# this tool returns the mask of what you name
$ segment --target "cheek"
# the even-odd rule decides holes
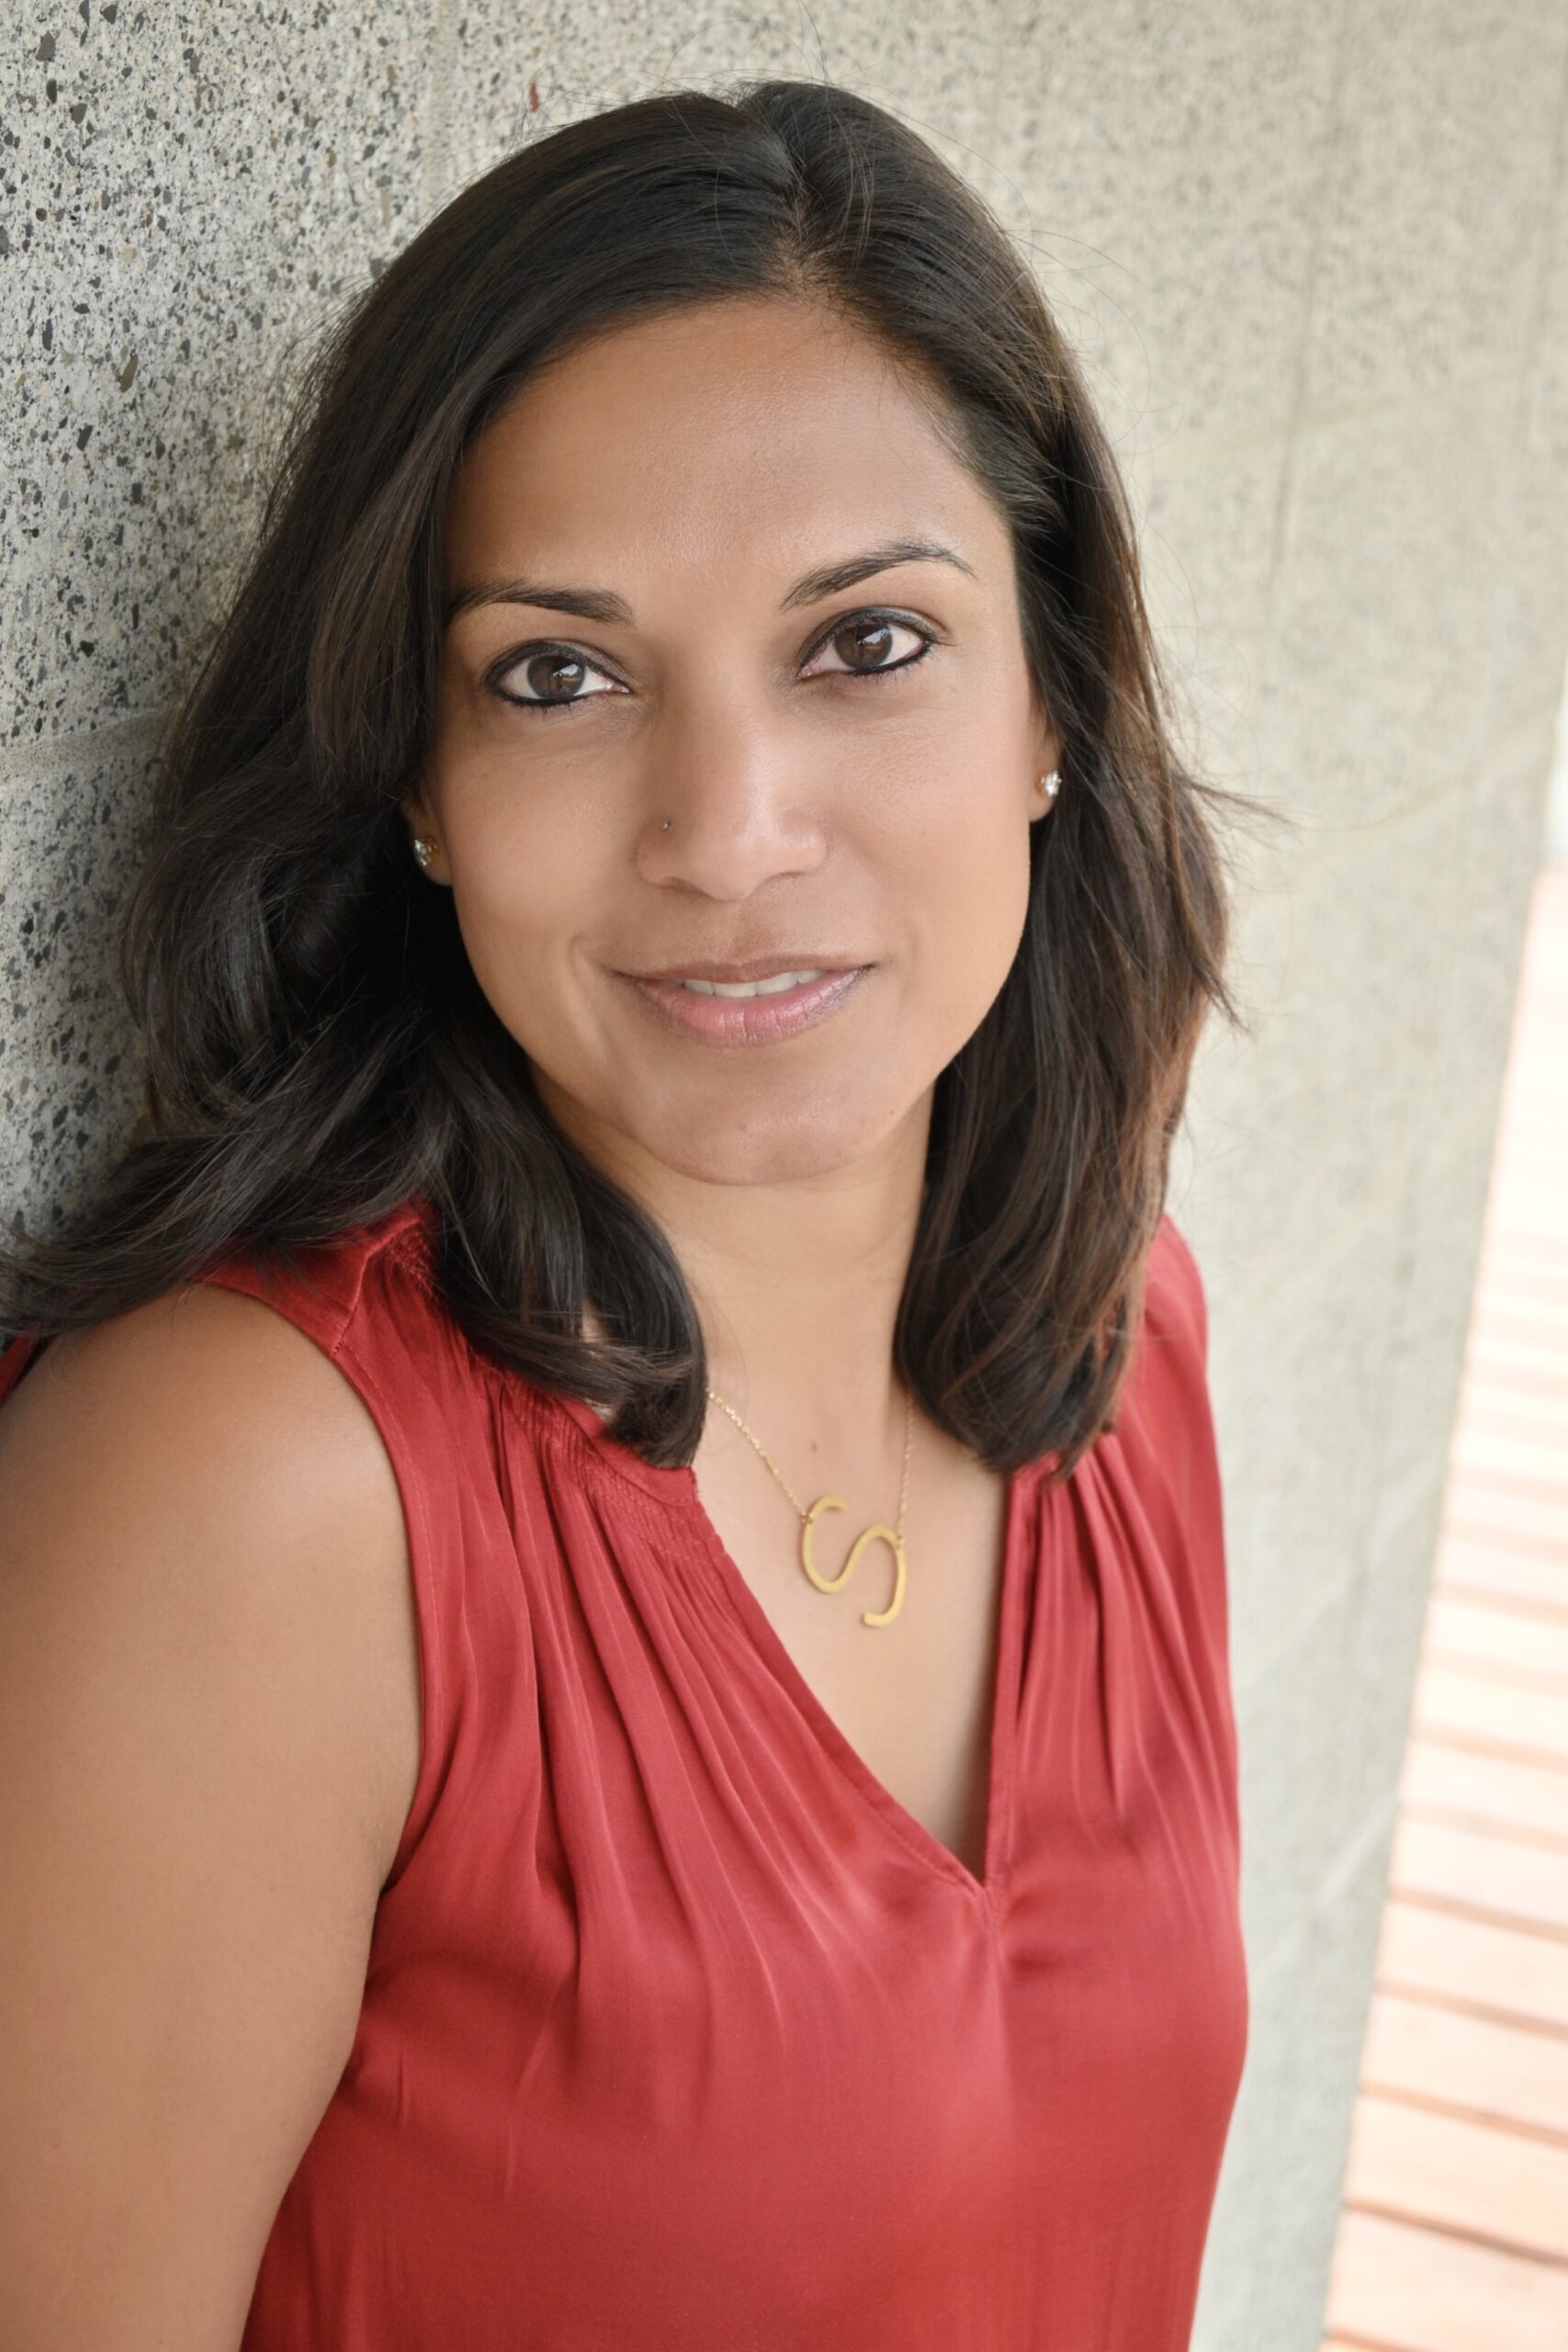
[[[580,840],[562,841],[546,828],[511,814],[502,820],[453,824],[451,842],[456,918],[476,979],[503,1025],[531,1053],[563,1024],[570,944],[582,933],[593,890],[591,846]]]
[[[1004,982],[1018,950],[1027,913],[1030,879],[1031,826],[1017,789],[985,785],[954,795],[919,827],[918,844],[906,844],[904,888],[920,912],[918,927],[928,987],[939,998],[942,1013],[966,1036],[977,1024]]]

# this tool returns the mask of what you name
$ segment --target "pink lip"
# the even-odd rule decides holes
[[[816,1024],[841,1004],[874,967],[830,973],[777,994],[750,999],[721,998],[689,990],[676,981],[627,978],[630,985],[662,1022],[696,1039],[721,1045],[754,1045],[780,1041]]]

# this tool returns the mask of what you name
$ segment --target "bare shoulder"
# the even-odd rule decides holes
[[[100,1607],[132,1606],[161,1584],[175,1600],[182,1578],[194,1577],[191,1599],[210,1604],[229,1603],[313,1623],[313,1655],[331,1666],[338,1690],[346,1775],[383,1879],[412,1794],[419,1736],[417,1643],[401,1498],[383,1439],[356,1389],[312,1338],[263,1302],[218,1284],[192,1283],[89,1329],[59,1334],[47,1344],[0,1412],[0,1524],[12,1531],[12,1551],[57,1552],[54,1575],[93,1579]]]
[[[279,1452],[303,1468],[337,1469],[364,1483],[382,1449],[373,1423],[353,1389],[316,1342],[278,1312],[244,1294],[213,1283],[191,1283],[94,1326],[54,1336],[29,1367],[0,1418],[0,1464],[91,1438],[110,1447],[115,1469],[142,1446],[171,1447],[183,1459],[185,1489]],[[220,1439],[239,1458],[215,1463],[191,1442],[198,1431],[207,1440]]]
[[[233,2346],[276,2206],[347,2062],[357,2024],[378,1895],[412,1794],[418,1744],[417,1652],[400,1500],[380,1432],[345,1376],[312,1340],[259,1300],[198,1283],[46,1345],[0,1408],[0,1774],[11,1794],[0,1837],[0,1915],[30,1923],[0,1949],[0,2074],[8,2083],[10,2165],[0,2172],[0,2262],[30,2345]]]

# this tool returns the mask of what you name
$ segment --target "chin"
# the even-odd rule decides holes
[[[682,1177],[716,1184],[764,1186],[804,1182],[831,1175],[867,1157],[886,1142],[899,1123],[897,1115],[869,1124],[862,1116],[798,1121],[792,1125],[764,1114],[749,1122],[722,1114],[632,1124],[627,1129],[646,1153]]]

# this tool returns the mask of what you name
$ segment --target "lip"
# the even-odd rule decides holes
[[[653,970],[622,975],[637,980],[673,980],[694,978],[728,984],[750,982],[795,970],[836,974],[863,968],[852,956],[835,951],[815,952],[805,948],[728,962],[693,960]]]
[[[875,967],[864,966],[825,971],[823,978],[767,997],[739,1000],[707,996],[685,989],[676,981],[656,977],[619,975],[662,1024],[700,1042],[728,1046],[751,1046],[778,1042],[799,1034],[829,1017],[855,992]],[[772,959],[773,971],[818,967]],[[689,968],[691,978],[708,978],[708,972],[699,966]],[[741,978],[769,978],[765,968]]]

